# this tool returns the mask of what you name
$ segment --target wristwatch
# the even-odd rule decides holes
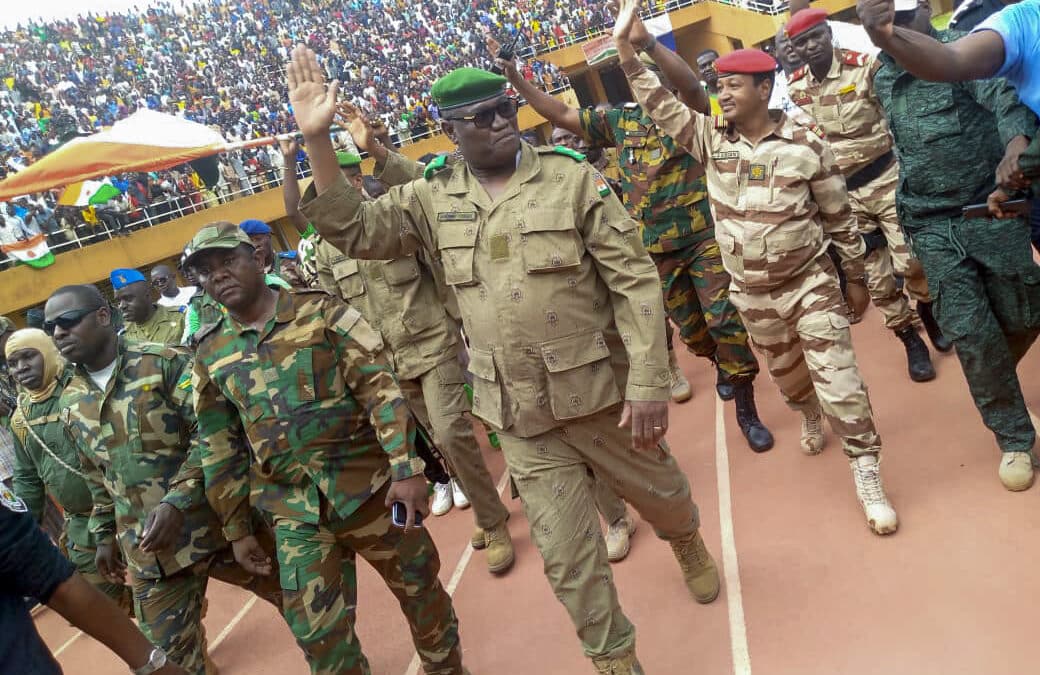
[[[134,675],[150,675],[160,669],[167,665],[167,655],[160,647],[154,647],[150,654],[148,662],[139,668],[131,671]]]

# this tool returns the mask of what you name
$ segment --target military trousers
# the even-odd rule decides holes
[[[717,241],[706,232],[701,241],[680,249],[663,253],[650,253],[660,276],[666,313],[679,330],[680,340],[696,355],[714,360],[727,379],[735,384],[752,381],[759,370],[758,362],[749,345],[747,332],[736,309],[729,300],[728,293],[730,278],[723,266]]]
[[[371,671],[355,631],[357,592],[356,557],[360,555],[377,571],[398,601],[407,620],[415,647],[427,675],[461,675],[463,671],[458,625],[451,600],[438,579],[440,564],[437,550],[425,527],[408,530],[392,525],[390,511],[384,503],[391,483],[387,484],[347,518],[340,518],[323,498],[321,523],[316,524],[275,516],[275,533],[284,599],[283,614],[313,673],[325,675],[368,675]]]
[[[914,315],[911,311],[905,293],[897,286],[896,274],[905,278],[904,288],[912,300],[929,303],[930,297],[926,279],[909,279],[911,255],[897,215],[895,196],[898,180],[898,163],[894,162],[881,176],[866,185],[849,191],[850,203],[857,220],[858,231],[863,235],[879,231],[884,235],[886,245],[877,247],[870,251],[864,261],[867,278],[867,287],[873,303],[884,318],[885,326],[892,330],[899,330],[912,323]]]
[[[499,431],[504,456],[520,493],[533,540],[543,558],[545,574],[555,594],[569,614],[587,657],[620,656],[635,647],[635,629],[620,607],[594,502],[594,476],[636,509],[662,539],[673,540],[687,536],[699,528],[699,513],[691,497],[689,482],[663,442],[652,452],[637,452],[632,449],[630,430],[617,428],[621,407],[615,406],[591,416],[570,421],[551,431],[527,438]]]
[[[802,412],[820,407],[834,431],[842,440],[845,453],[850,456],[880,453],[880,439],[876,430],[866,385],[861,377],[853,350],[850,327],[835,270],[825,253],[805,271],[778,287],[762,291],[731,290],[731,299],[741,312],[754,344],[765,356],[771,376],[780,389],[784,399],[791,408]]]
[[[250,575],[235,560],[230,545],[209,557],[177,573],[158,579],[143,579],[131,575],[133,592],[134,609],[141,631],[149,641],[165,650],[170,660],[180,666],[191,675],[203,675],[207,672],[206,663],[207,640],[202,622],[205,595],[209,579],[213,578],[248,590],[278,608],[282,609],[282,596],[277,568],[271,576],[262,577]],[[258,528],[256,534],[258,540],[274,560],[274,541],[270,531]]]
[[[434,442],[447,459],[451,472],[460,481],[473,509],[477,525],[484,529],[490,529],[504,522],[508,516],[508,511],[502,502],[476,440],[471,420],[467,415],[471,405],[464,389],[466,382],[462,366],[453,355],[416,379],[399,381],[402,393],[410,408],[421,424],[433,434]]]
[[[945,335],[953,342],[973,399],[986,425],[994,434],[1003,452],[1030,452],[1035,442],[1035,430],[1024,400],[1016,367],[1040,333],[1040,270],[1032,258],[1029,225],[1023,220],[957,219],[914,220],[910,233],[913,249],[925,268],[935,301],[935,316]]]
[[[96,566],[96,548],[76,544],[69,540],[67,533],[71,521],[79,519],[83,521],[77,529],[84,531],[86,522],[89,518],[89,514],[72,514],[67,517],[65,523],[65,529],[62,533],[58,543],[60,549],[75,567],[77,571],[85,580],[112,600],[130,616],[133,612],[133,597],[130,587],[123,584],[112,583],[99,573]]]

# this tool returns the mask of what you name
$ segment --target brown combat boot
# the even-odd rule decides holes
[[[685,582],[691,594],[698,603],[705,604],[713,602],[720,593],[720,578],[715,562],[707,550],[698,530],[684,538],[670,542],[674,554],[682,570]]]
[[[476,550],[481,550],[485,549],[487,545],[484,530],[478,526],[475,530],[471,538],[471,547]]]
[[[644,675],[644,672],[635,654],[634,649],[620,656],[616,656],[598,657],[593,659],[593,664],[596,670],[597,675]]]
[[[492,528],[484,531],[485,536],[488,570],[494,574],[503,574],[511,568],[515,559],[513,544],[505,521]]]

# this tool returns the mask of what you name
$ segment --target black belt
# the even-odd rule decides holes
[[[847,190],[856,190],[868,184],[880,176],[891,164],[895,158],[894,153],[890,150],[874,160],[850,176],[846,178]]]

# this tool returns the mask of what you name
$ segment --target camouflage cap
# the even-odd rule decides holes
[[[232,249],[244,244],[254,247],[253,243],[246,232],[237,224],[224,221],[219,221],[208,224],[199,230],[185,249],[184,264],[190,264],[194,256],[202,251],[212,249]]]
[[[481,69],[469,67],[462,67],[454,70],[437,80],[431,88],[432,95],[441,111],[468,105],[489,99],[501,95],[508,81],[505,77]]]

